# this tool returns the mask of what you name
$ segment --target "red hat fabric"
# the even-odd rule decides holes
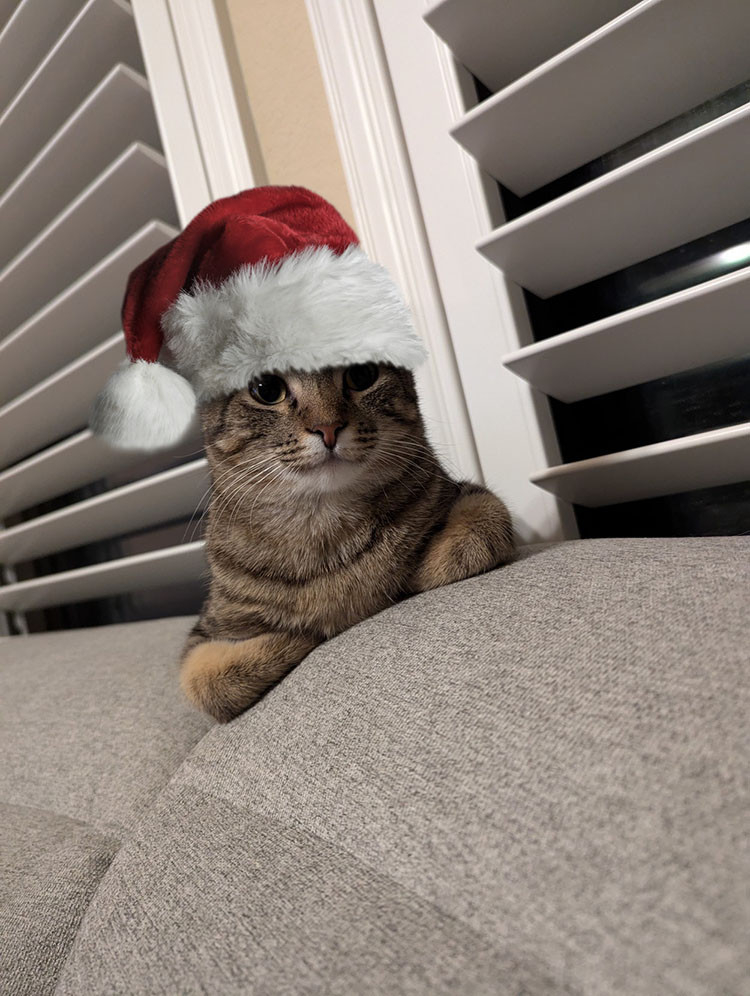
[[[338,254],[358,242],[357,236],[336,210],[322,197],[302,187],[267,186],[252,189],[215,201],[198,214],[177,237],[156,251],[133,271],[128,282],[122,310],[122,323],[131,360],[158,361],[163,339],[160,319],[183,291],[189,292],[196,282],[218,286],[242,265],[255,265],[263,260],[273,263],[304,249],[326,246]]]
[[[384,269],[366,258],[351,227],[326,200],[303,187],[259,187],[216,201],[200,212],[176,238],[158,250],[131,273],[121,313],[129,362],[112,377],[92,409],[91,428],[114,444],[125,448],[156,449],[176,442],[189,428],[197,402],[242,388],[252,377],[269,371],[303,370],[370,361],[413,367],[425,356],[397,287]]]

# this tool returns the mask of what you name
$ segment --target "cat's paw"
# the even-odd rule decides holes
[[[186,696],[192,703],[220,722],[229,722],[253,705],[292,668],[303,659],[318,641],[306,637],[287,634],[264,634],[242,641],[208,640],[188,650],[182,662],[181,685]]]
[[[485,572],[510,561],[514,553],[513,530],[510,515],[503,502],[490,492],[479,488],[459,497],[454,504],[445,526],[432,539],[412,580],[413,590],[418,592],[437,588]]]
[[[225,641],[207,641],[189,651],[183,661],[180,682],[184,693],[193,704],[220,722],[228,722],[244,711],[260,697],[262,690],[254,680],[246,659],[246,654],[237,649],[241,645]]]

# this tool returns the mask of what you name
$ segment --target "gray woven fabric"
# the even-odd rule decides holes
[[[171,620],[11,639],[0,642],[0,993],[11,995],[51,993],[82,916],[124,834],[164,786],[190,750],[212,724],[182,701],[177,684],[177,654],[191,620]]]
[[[6,996],[43,996],[54,991],[57,978],[84,912],[119,843],[75,820],[33,808],[0,805],[0,992]]]
[[[746,996],[750,973],[748,888],[748,626],[750,538],[728,539],[592,541],[542,548],[506,569],[403,602],[320,648],[246,716],[210,732],[185,763],[127,845],[119,852],[87,913],[58,988],[59,995],[211,993],[476,994],[621,993],[631,996]]]
[[[184,757],[212,724],[183,701],[177,682],[177,654],[192,621],[180,618],[0,640],[0,799],[16,805],[48,809],[118,835],[130,826],[145,806],[166,783]]]

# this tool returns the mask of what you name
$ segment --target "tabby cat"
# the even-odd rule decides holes
[[[455,482],[447,476],[427,441],[411,373],[403,368],[371,363],[307,373],[269,374],[252,381],[247,388],[202,405],[201,418],[213,484],[205,543],[211,572],[210,593],[183,650],[181,684],[190,700],[222,723],[247,709],[323,641],[409,595],[476,575],[510,561],[513,555],[513,532],[509,512],[497,496],[475,484]]]

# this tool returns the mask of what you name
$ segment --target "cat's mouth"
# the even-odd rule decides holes
[[[296,465],[292,468],[299,473],[305,475],[319,473],[332,476],[343,473],[347,470],[351,471],[360,466],[364,462],[362,457],[335,449],[336,450],[327,450],[315,460]]]
[[[327,450],[311,467],[311,469],[324,469],[333,470],[343,465],[349,465],[360,462],[360,461],[336,449],[337,450]]]

